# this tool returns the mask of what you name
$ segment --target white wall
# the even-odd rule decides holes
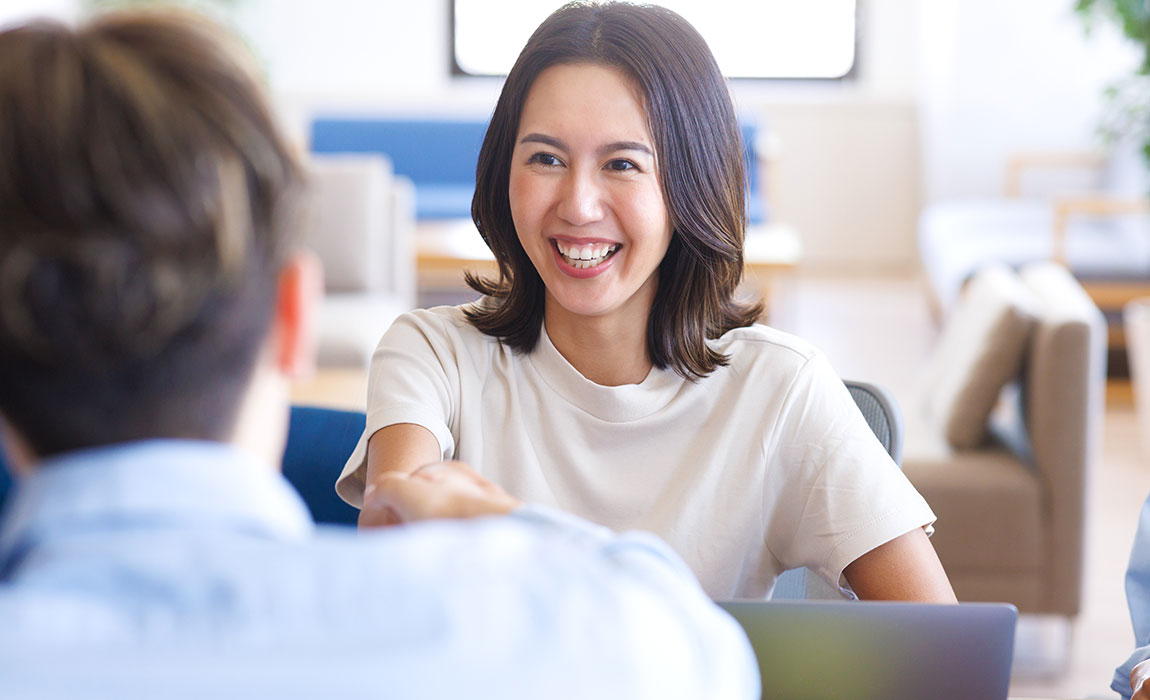
[[[1081,22],[1071,11],[1072,2],[1044,0],[936,0],[922,5],[918,103],[923,135],[924,189],[927,201],[956,197],[994,195],[1001,191],[1003,164],[1010,153],[1019,150],[1089,148],[1096,144],[1094,129],[1099,113],[1099,97],[1104,84],[1136,66],[1136,52],[1107,24],[1087,38]]]

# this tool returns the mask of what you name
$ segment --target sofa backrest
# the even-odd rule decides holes
[[[1040,305],[1038,319],[1033,329],[1023,371],[1021,397],[1023,422],[1030,461],[1040,476],[1050,518],[1046,557],[1051,575],[1046,609],[1073,614],[1078,611],[1082,584],[1087,496],[1092,468],[1097,463],[1100,451],[1105,389],[1106,330],[1105,317],[1065,267],[1044,261],[1024,268],[1019,274]]]
[[[385,155],[392,164],[395,173],[411,178],[416,190],[416,213],[419,219],[453,218],[469,218],[479,151],[487,129],[487,119],[431,119],[388,117],[354,118],[329,117],[316,119],[311,126],[311,152],[318,154],[359,153],[375,153]]]
[[[417,187],[427,184],[441,184],[474,185],[478,155],[487,127],[487,119],[416,119],[374,117],[370,118],[319,118],[312,123],[311,150],[316,153],[371,152],[386,154],[397,172],[411,178]]]

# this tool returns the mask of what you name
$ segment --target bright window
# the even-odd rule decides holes
[[[679,13],[697,29],[707,41],[724,75],[739,78],[835,79],[845,76],[854,66],[856,38],[856,9],[854,0],[661,0],[657,3]],[[532,32],[558,5],[538,0],[451,0],[453,15],[453,45],[456,71],[470,75],[505,75]]]

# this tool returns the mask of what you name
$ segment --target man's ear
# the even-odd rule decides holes
[[[0,414],[0,453],[0,462],[6,462],[12,476],[25,476],[31,472],[36,461],[35,456],[32,451],[10,425],[5,420]]]
[[[278,277],[276,306],[271,333],[271,358],[276,369],[285,376],[294,379],[305,378],[314,372],[316,359],[316,338],[319,308],[323,293],[323,271],[319,259],[309,251],[300,251],[293,254],[282,267]]]

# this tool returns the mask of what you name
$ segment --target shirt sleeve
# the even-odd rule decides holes
[[[373,354],[368,380],[367,412],[365,429],[336,482],[336,492],[343,500],[356,507],[362,507],[366,476],[367,442],[375,432],[390,425],[409,423],[422,426],[434,435],[439,445],[443,459],[450,459],[454,452],[455,444],[450,426],[455,418],[459,392],[458,345],[452,342],[447,319],[439,312],[422,310],[401,315],[383,336]]]
[[[547,537],[562,539],[580,550],[592,552],[597,564],[607,570],[586,570],[598,580],[595,597],[600,598],[586,614],[610,614],[612,628],[619,630],[617,651],[620,674],[634,684],[634,696],[669,698],[759,698],[760,682],[757,661],[743,630],[729,615],[708,598],[684,561],[665,543],[653,534],[642,532],[618,533],[559,510],[531,505],[516,510],[509,517],[520,520]],[[572,554],[561,555],[569,565]]]
[[[815,352],[794,376],[773,429],[766,431],[766,451],[772,464],[765,494],[766,547],[787,568],[808,567],[849,597],[855,597],[841,573],[845,567],[863,554],[914,529],[931,527],[936,517],[875,436],[842,381],[822,354]]]
[[[1125,581],[1127,601],[1134,633],[1136,648],[1126,662],[1116,669],[1111,688],[1117,692],[1126,700],[1131,696],[1130,673],[1137,664],[1150,658],[1150,497],[1142,507],[1127,570]]]

